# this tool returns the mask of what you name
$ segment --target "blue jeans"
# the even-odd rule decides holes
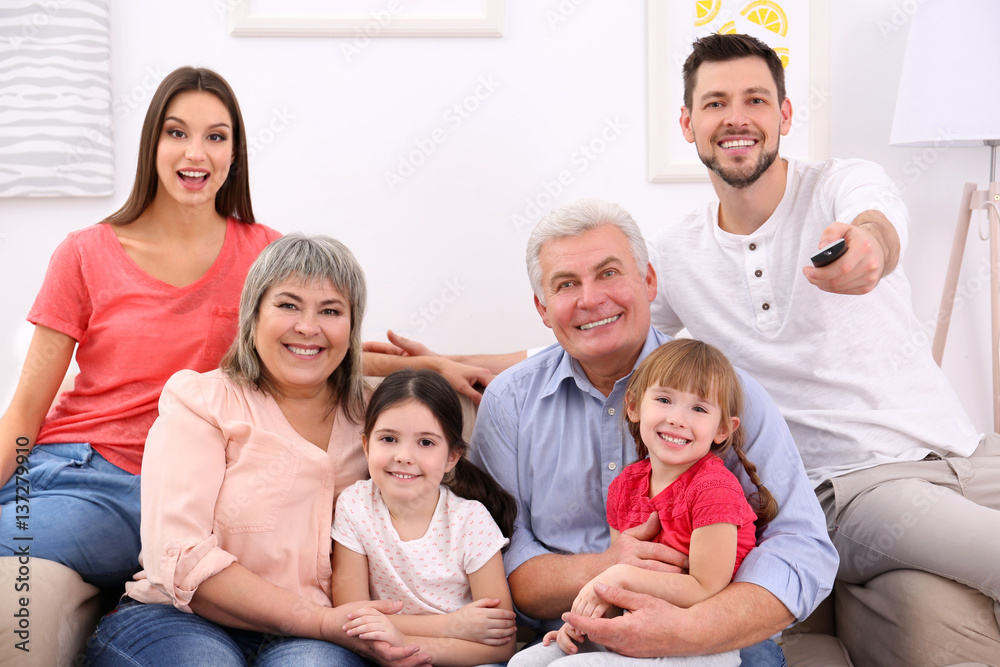
[[[102,619],[87,646],[85,664],[97,667],[126,667],[168,665],[172,667],[233,666],[276,667],[286,665],[322,665],[330,667],[364,667],[372,664],[346,648],[320,640],[278,636],[221,626],[195,614],[188,614],[166,604],[142,604],[125,596],[116,609]]]
[[[29,556],[58,562],[78,572],[84,580],[100,587],[119,587],[139,570],[140,479],[110,463],[85,443],[37,445],[33,448],[26,461],[27,475],[14,475],[0,490],[0,556]]]
[[[782,649],[773,640],[769,639],[757,644],[744,648],[740,650],[741,663],[741,667],[788,667]]]

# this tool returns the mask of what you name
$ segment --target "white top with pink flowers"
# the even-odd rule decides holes
[[[367,556],[369,568],[369,590],[371,599],[401,600],[404,614],[451,613],[473,602],[467,573],[475,572],[488,562],[507,542],[485,507],[479,502],[459,497],[443,485],[438,503],[426,533],[418,540],[402,541],[393,525],[379,490],[370,480],[362,480],[347,488],[338,499],[331,536],[348,549]]]

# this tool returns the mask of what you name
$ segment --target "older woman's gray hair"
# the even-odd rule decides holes
[[[250,268],[241,294],[238,331],[234,342],[220,364],[221,369],[237,384],[253,387],[274,395],[277,391],[265,368],[255,347],[256,329],[261,302],[268,289],[290,278],[307,282],[315,280],[329,280],[333,286],[349,303],[351,319],[349,347],[344,359],[328,379],[333,392],[333,407],[340,407],[351,422],[360,423],[364,415],[361,328],[367,296],[364,274],[352,252],[339,241],[324,235],[311,236],[295,233],[280,238],[266,247]]]
[[[647,244],[637,224],[628,212],[615,203],[594,199],[581,199],[552,210],[537,223],[530,236],[527,244],[526,259],[529,280],[534,293],[540,302],[545,305],[540,258],[542,247],[550,241],[568,237],[574,237],[603,226],[612,225],[622,231],[628,242],[630,252],[642,277],[645,278],[649,261]]]

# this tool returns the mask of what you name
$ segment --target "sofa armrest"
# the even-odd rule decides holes
[[[1,557],[0,564],[0,634],[4,641],[0,645],[0,665],[73,666],[76,657],[83,649],[103,612],[99,588],[84,582],[76,572],[56,562],[31,557],[27,563],[20,563],[18,557]],[[27,584],[27,590],[20,591],[14,586]]]

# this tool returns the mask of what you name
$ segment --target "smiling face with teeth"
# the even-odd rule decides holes
[[[631,254],[625,233],[613,225],[605,225],[576,236],[552,239],[544,244],[539,255],[545,304],[535,297],[536,308],[563,348],[580,363],[588,377],[598,390],[609,393],[615,381],[631,372],[649,332],[650,322],[649,304],[656,296],[656,277],[651,265],[643,276]]]
[[[680,121],[683,133],[688,142],[695,143],[700,159],[710,169],[713,182],[718,187],[720,181],[734,188],[741,189],[751,186],[774,166],[778,155],[779,138],[791,129],[791,105],[788,99],[778,100],[777,86],[765,61],[757,56],[732,60],[702,63],[697,70],[691,106],[682,108]]]
[[[721,443],[739,426],[739,417],[732,417],[730,421],[723,422],[723,414],[719,405],[714,401],[698,395],[668,387],[654,386],[647,389],[638,405],[633,400],[627,400],[627,415],[630,421],[638,423],[642,442],[648,450],[652,468],[651,495],[656,494],[675,480],[711,450],[713,444]]]
[[[233,159],[232,120],[228,111],[220,99],[210,92],[188,91],[176,95],[167,107],[157,148],[156,161],[158,180],[156,199],[162,202],[169,199],[183,206],[206,207],[214,209],[216,195],[226,181]]]
[[[429,521],[438,502],[440,485],[445,474],[453,469],[461,455],[461,449],[451,449],[440,424],[428,407],[416,400],[409,400],[385,409],[378,416],[364,443],[371,479],[378,488],[393,518],[426,517]]]
[[[288,398],[311,398],[319,395],[330,396],[329,378],[344,359],[350,345],[351,315],[349,300],[337,290],[329,280],[304,281],[294,276],[269,288],[262,298],[258,312],[254,345],[266,374],[280,396]]]

